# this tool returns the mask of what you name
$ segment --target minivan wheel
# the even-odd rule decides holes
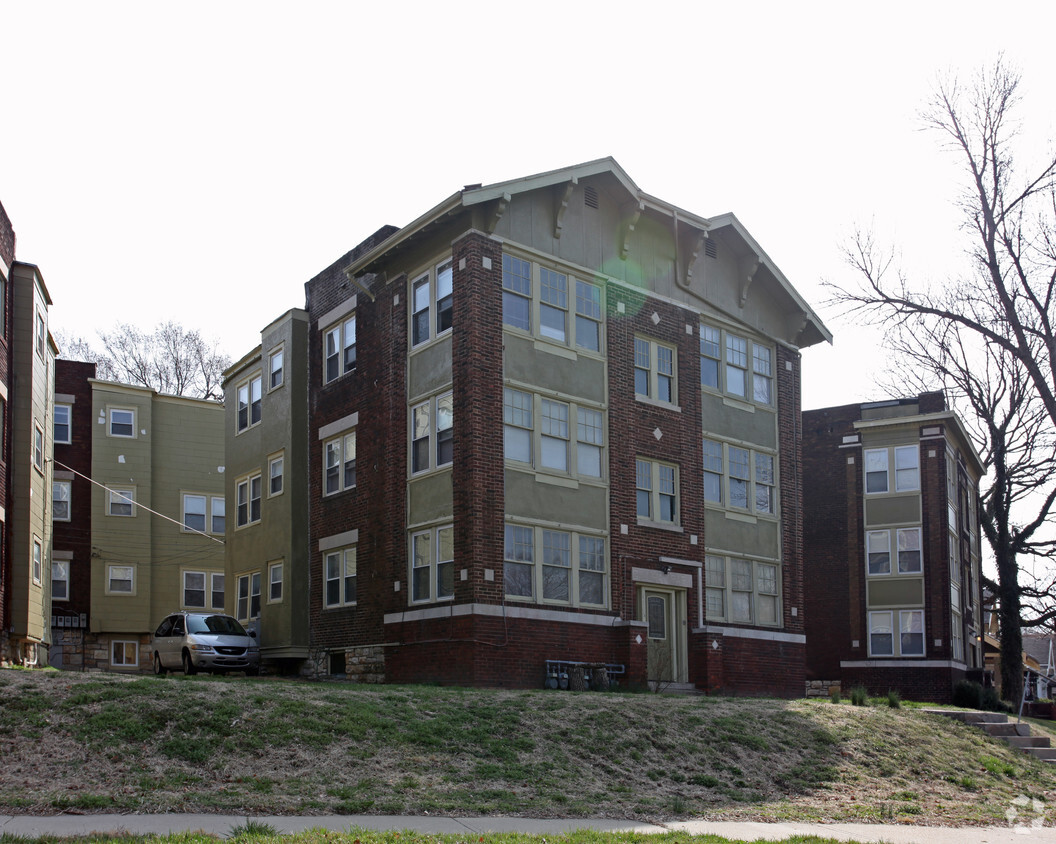
[[[166,668],[162,665],[159,654],[155,652],[153,659],[153,671],[155,675],[162,676],[166,674]]]
[[[189,652],[184,651],[183,656],[183,671],[186,676],[191,676],[197,673],[197,669],[191,659]]]

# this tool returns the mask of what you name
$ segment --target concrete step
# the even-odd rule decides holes
[[[1050,763],[1056,764],[1056,748],[1032,747],[1026,749],[1026,751],[1040,760]]]
[[[949,710],[928,708],[924,710],[927,713],[939,715],[968,723],[978,724],[983,723],[1005,723],[1009,720],[1005,713],[986,712],[966,710]]]
[[[972,722],[967,722],[971,726],[976,726],[982,729],[990,735],[996,737],[1021,736],[1029,736],[1032,734],[1029,724],[1006,722],[1007,723],[984,722]]]
[[[999,737],[1004,741],[1013,746],[1021,749],[1036,748],[1049,748],[1051,743],[1048,737],[1025,735],[1017,735],[1015,736],[1005,736]]]

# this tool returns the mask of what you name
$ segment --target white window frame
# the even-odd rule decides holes
[[[35,535],[32,541],[31,558],[31,573],[33,584],[38,586],[42,585],[43,567],[43,544]]]
[[[137,416],[135,408],[123,407],[109,407],[107,417],[107,436],[116,438],[131,439],[136,439],[136,420]],[[123,433],[116,433],[114,429],[116,423],[123,426],[127,424],[130,428],[131,432],[127,434]],[[127,414],[131,417],[129,422],[118,421],[115,417],[122,414]]]
[[[190,533],[206,533],[210,525],[209,496],[202,493],[185,492],[181,496],[181,530]],[[201,527],[196,527],[188,523],[188,515],[201,516]],[[190,512],[189,507],[192,500],[201,502],[201,512]]]
[[[324,385],[339,379],[357,368],[357,329],[356,314],[354,310],[326,328],[322,335],[323,342],[322,355],[322,376]]]
[[[268,565],[269,583],[267,603],[271,604],[276,603],[281,603],[283,599],[284,587],[284,565],[282,561],[273,562]]]
[[[718,554],[705,554],[705,611],[707,620],[763,627],[783,627],[782,565],[777,561],[728,556]],[[745,612],[735,612],[739,605],[746,606]],[[766,613],[770,618],[763,619],[764,607],[769,607]]]
[[[43,360],[45,359],[46,329],[46,322],[44,316],[38,307],[35,314],[35,349],[38,356]]]
[[[634,387],[636,400],[667,407],[678,408],[678,350],[675,346],[647,337],[635,335],[633,342],[634,370]],[[662,398],[661,393],[669,393],[669,398]]]
[[[605,287],[597,278],[578,277],[571,269],[551,263],[542,263],[504,251],[502,273],[504,328],[531,337],[535,340],[572,349],[579,353],[597,356],[605,356]],[[549,312],[563,314],[563,328],[560,334],[543,326],[543,316]],[[553,285],[545,284],[553,274],[553,280],[563,279],[564,289],[555,294]]]
[[[280,345],[271,351],[268,358],[269,386],[269,391],[276,389],[283,386],[285,379],[285,370],[284,366],[285,362],[284,347]]]
[[[920,491],[920,458],[919,445],[897,446],[893,448],[893,460],[892,465],[894,476],[894,492],[900,492]],[[904,462],[906,457],[912,457],[912,461],[908,463]]]
[[[576,607],[607,608],[610,600],[610,570],[607,539],[603,534],[507,521],[504,531],[504,591],[506,600]],[[530,594],[508,592],[507,584],[513,581],[512,575],[518,568],[527,574]],[[601,603],[589,600],[591,594],[601,594]]]
[[[209,572],[209,584],[210,606],[217,611],[223,612],[225,608],[226,591],[226,576],[224,572]]]
[[[917,658],[926,656],[926,643],[924,617],[924,609],[895,609],[869,612],[867,622],[869,626],[869,645],[868,652],[870,657],[885,658]],[[887,636],[891,638],[890,651],[874,648],[874,636]],[[919,636],[920,650],[909,650],[905,648],[905,636]],[[913,626],[919,626],[919,630],[913,630]]]
[[[136,487],[106,487],[107,499],[107,515],[122,518],[136,517]],[[115,506],[122,508],[128,507],[128,512],[114,512]]]
[[[324,609],[334,609],[356,605],[358,597],[358,566],[356,545],[350,545],[325,551],[322,556],[322,599]],[[332,583],[336,586],[336,593],[330,588]],[[349,595],[350,590],[353,594]]]
[[[899,610],[899,655],[905,657],[924,657],[926,653],[926,646],[924,634],[925,629],[924,622],[924,609],[904,610]],[[920,650],[906,650],[906,635],[920,636]],[[912,622],[914,618],[919,619],[919,631],[912,629]]]
[[[284,451],[277,454],[270,456],[268,462],[268,477],[269,481],[268,490],[268,498],[279,496],[285,491],[284,474]]]
[[[72,480],[57,479],[53,481],[52,512],[53,521],[63,522],[67,522],[71,521],[72,515]],[[65,505],[65,515],[60,515],[60,505]],[[66,494],[62,495],[58,494],[60,490],[64,490]]]
[[[454,526],[448,523],[412,533],[408,545],[410,553],[408,582],[410,587],[409,600],[411,604],[429,603],[454,600]]]
[[[224,535],[226,531],[226,500],[224,496],[210,496],[209,528],[209,532],[216,535]],[[217,525],[217,519],[221,519],[219,527]]]
[[[259,424],[262,420],[263,381],[261,372],[258,371],[239,384],[236,389],[236,434],[239,434]]]
[[[115,668],[138,668],[139,664],[139,641],[112,639],[110,643],[110,665]],[[120,647],[120,659],[117,658],[118,654],[118,647]],[[131,651],[131,659],[128,658]]]
[[[182,587],[181,598],[183,608],[205,610],[209,607],[210,599],[208,571],[200,570],[183,570],[181,576]],[[200,603],[194,603],[188,600],[189,591],[201,592],[202,598]],[[192,589],[188,582],[191,577],[197,577],[201,579],[201,589]]]
[[[409,341],[413,350],[451,332],[453,322],[453,262],[449,256],[434,265],[430,269],[415,276],[410,283],[409,308]]]
[[[44,470],[44,456],[45,440],[44,431],[39,423],[34,422],[33,446],[32,460],[34,467],[38,472],[43,474]]]
[[[907,527],[883,528],[866,531],[865,554],[865,568],[868,577],[892,577],[920,576],[923,572],[923,556],[922,529],[919,525]],[[909,567],[909,553],[917,553],[916,567]]]
[[[238,575],[236,581],[236,618],[243,623],[260,618],[261,612],[261,571],[253,571]]]
[[[863,453],[863,486],[866,495],[876,495],[896,493],[916,492],[920,490],[920,469],[919,448],[917,444],[901,446],[889,446],[865,449]],[[874,483],[878,488],[882,481],[883,488],[870,489],[870,477],[874,478]],[[908,464],[903,462],[908,456],[914,459]]]
[[[636,457],[636,509],[638,525],[668,527],[679,527],[681,523],[681,503],[679,469],[677,464],[641,457]],[[673,519],[662,518],[663,506],[667,497],[672,499]],[[648,494],[649,507],[647,515],[642,515],[643,492]]]
[[[890,610],[884,611],[870,611],[867,618],[868,628],[868,653],[870,657],[896,657],[894,622],[894,612]],[[890,648],[877,648],[878,641],[873,637],[890,636]]]
[[[408,458],[410,475],[415,476],[450,467],[453,462],[454,403],[452,391],[446,391],[416,403],[410,408],[409,431],[411,440]],[[446,420],[442,418],[441,408],[446,408]],[[424,459],[425,465],[420,465]]]
[[[746,333],[732,331],[718,325],[701,322],[699,329],[700,351],[700,382],[703,390],[729,396],[738,401],[771,408],[776,406],[776,390],[775,377],[776,350],[772,344],[758,341]],[[742,381],[744,386],[743,393],[731,388],[731,382],[736,380]],[[734,371],[740,373],[736,379],[730,377]]]
[[[356,455],[357,451],[357,433],[355,428],[343,432],[338,436],[327,439],[323,444],[323,457],[322,461],[323,475],[321,488],[323,497],[331,496],[356,487],[357,481]]]
[[[601,407],[581,402],[569,401],[522,389],[517,386],[505,385],[503,398],[504,428],[504,457],[506,461],[531,467],[537,472],[573,478],[588,482],[602,482],[607,474],[606,414]],[[564,443],[564,468],[543,463],[554,452],[554,444]],[[559,411],[556,419],[547,416],[547,408]],[[565,410],[563,423],[559,412]],[[597,472],[590,470],[596,464]]]
[[[901,575],[919,575],[923,573],[923,554],[922,531],[921,527],[895,528],[895,552],[897,559],[897,572]],[[908,555],[915,551],[917,555],[916,566],[912,568],[903,565],[903,554],[907,553],[907,564],[909,559]],[[916,543],[914,548],[910,543]]]
[[[63,403],[58,403],[54,407],[53,416],[54,444],[72,444],[72,405]],[[60,436],[60,427],[64,428],[65,436]],[[64,421],[60,421],[60,417],[64,417]]]
[[[55,559],[53,556],[52,563],[52,576],[51,580],[52,586],[52,601],[68,601],[70,592],[69,588],[69,584],[72,560],[68,559]],[[62,589],[58,591],[62,594],[56,594],[57,588],[61,584]]]
[[[263,495],[262,476],[259,472],[249,475],[243,476],[236,481],[236,529],[248,527],[260,523],[262,519],[262,499]],[[256,516],[254,519],[254,502],[256,506]],[[256,496],[252,495],[256,484]],[[243,507],[246,509],[243,517]]]
[[[134,597],[136,593],[136,566],[132,564],[107,564],[105,594],[124,597]],[[129,589],[114,588],[115,583],[124,583],[129,582]],[[129,575],[125,578],[118,575]]]

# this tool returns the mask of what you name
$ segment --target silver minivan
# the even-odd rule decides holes
[[[187,675],[193,675],[199,670],[221,673],[229,670],[243,671],[248,675],[257,675],[259,671],[259,646],[253,633],[248,633],[236,619],[225,614],[198,612],[178,612],[166,617],[157,628],[152,638],[153,668],[155,674],[162,675],[169,670],[181,670]]]

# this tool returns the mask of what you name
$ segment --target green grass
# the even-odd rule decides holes
[[[895,819],[949,823],[1002,823],[1010,801],[1021,794],[1044,795],[1056,791],[1055,771],[959,723],[922,713],[910,701],[893,710],[882,697],[859,707],[811,701],[414,687],[376,687],[270,679],[85,675],[0,670],[0,752],[20,773],[0,779],[0,812],[95,811],[124,812],[214,812],[237,815],[338,813],[490,815],[634,818],[652,821],[695,817],[814,821],[823,807],[826,821]],[[28,766],[43,754],[63,763]]]

